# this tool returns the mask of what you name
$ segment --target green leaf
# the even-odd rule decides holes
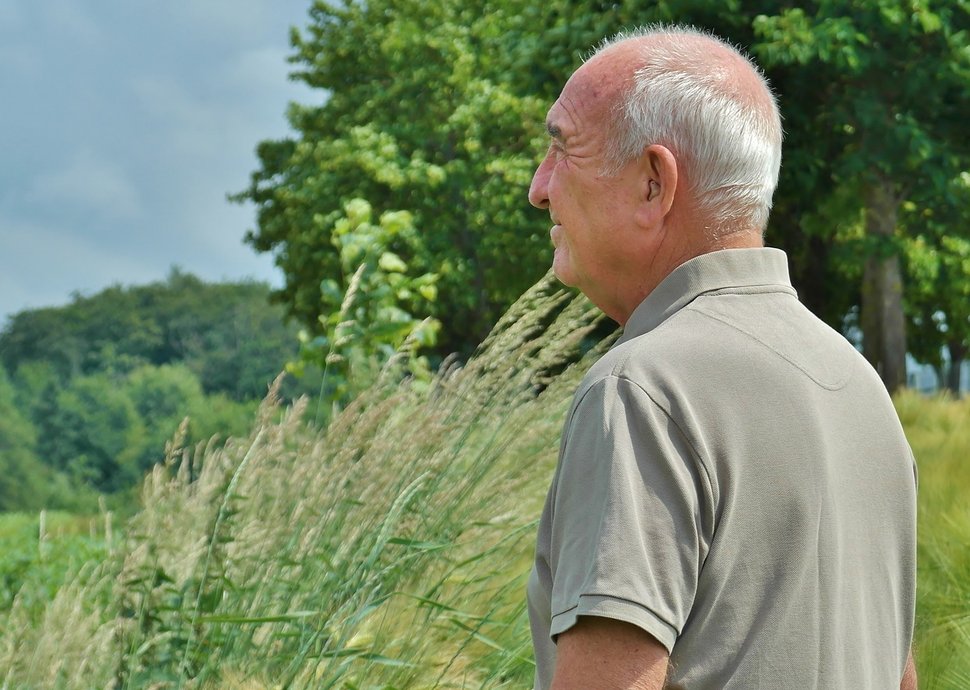
[[[392,252],[384,252],[379,259],[379,266],[383,271],[389,272],[403,273],[407,271],[407,264],[397,255]]]

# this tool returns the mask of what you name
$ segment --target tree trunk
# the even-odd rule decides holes
[[[959,396],[960,390],[960,376],[962,365],[967,353],[967,346],[959,341],[947,342],[947,348],[950,360],[946,378],[944,382],[945,388],[954,394]]]
[[[906,385],[906,347],[905,324],[902,302],[902,281],[900,261],[891,241],[896,228],[898,204],[891,181],[880,179],[869,188],[867,195],[865,230],[874,247],[865,264],[862,290],[861,323],[863,334],[863,354],[876,369],[890,393]]]

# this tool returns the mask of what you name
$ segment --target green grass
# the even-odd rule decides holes
[[[0,545],[26,554],[30,564],[9,576],[11,594],[0,611],[0,688],[180,688],[252,690],[278,688],[521,688],[530,685],[533,669],[524,602],[525,579],[531,564],[535,525],[555,461],[560,429],[572,392],[595,350],[576,366],[566,366],[584,345],[596,316],[590,308],[545,283],[523,298],[472,363],[447,373],[428,390],[415,390],[386,381],[372,388],[320,432],[304,421],[305,402],[284,410],[269,401],[262,408],[250,437],[215,446],[183,449],[174,442],[166,460],[145,482],[142,508],[108,544],[102,517],[93,523],[48,515],[45,542],[39,542],[38,515],[0,519]],[[970,599],[970,514],[963,497],[970,486],[968,403],[903,395],[897,402],[920,463],[920,587],[916,651],[924,688],[966,688],[970,662],[967,610]],[[54,537],[59,519],[65,525],[62,537]],[[5,557],[0,572],[16,561]],[[187,481],[190,465],[198,480]]]
[[[919,473],[918,518],[918,595],[915,652],[922,688],[943,688],[956,690],[970,688],[970,399],[955,401],[945,397],[925,398],[913,393],[897,397],[896,404],[918,462]]]
[[[110,553],[106,530],[114,532],[109,516],[81,517],[59,512],[36,514],[12,513],[0,514],[0,612],[8,611],[15,605],[39,612],[46,606],[66,579],[87,563],[104,559]]]

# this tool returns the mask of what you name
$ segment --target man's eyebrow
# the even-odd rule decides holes
[[[564,139],[561,128],[557,125],[551,122],[547,121],[546,124],[546,129],[549,136],[558,141],[562,142]]]

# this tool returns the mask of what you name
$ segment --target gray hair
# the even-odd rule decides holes
[[[620,94],[614,112],[606,154],[608,176],[613,174],[653,143],[668,146],[683,166],[699,210],[710,219],[710,231],[715,238],[748,228],[765,231],[781,162],[782,127],[777,102],[761,70],[740,50],[711,34],[690,27],[651,25],[610,38],[599,47],[597,54],[627,39],[659,36],[662,40],[645,45],[634,73],[632,86]],[[698,37],[713,41],[750,66],[764,90],[764,97],[751,96],[750,90],[738,88],[737,78],[723,61],[712,60],[710,54],[698,48]]]

